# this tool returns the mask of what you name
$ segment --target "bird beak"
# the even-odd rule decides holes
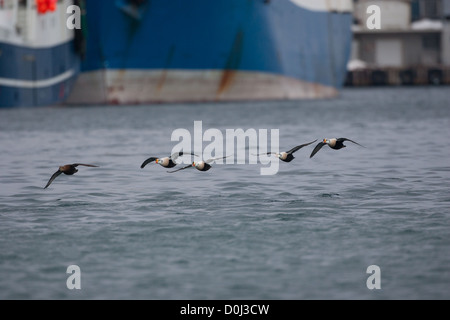
[[[193,162],[192,165],[193,166],[195,167],[195,162]]]
[[[323,139],[323,143],[327,143],[327,139]]]
[[[155,163],[156,162],[157,165],[159,163],[159,159],[156,159]]]

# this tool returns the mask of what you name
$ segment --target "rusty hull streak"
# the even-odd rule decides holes
[[[237,71],[235,70],[224,70],[222,74],[221,81],[220,80],[219,88],[217,92],[217,98],[218,98],[231,87],[233,83],[233,78],[234,80]]]
[[[170,67],[171,66],[174,55],[175,49],[175,45],[172,45],[170,48],[165,62],[164,69],[161,74],[161,76],[157,85],[157,92],[159,93],[162,89],[167,78],[168,70]]]
[[[166,69],[164,69],[161,74],[161,76],[157,85],[157,92],[160,92],[164,86],[164,84],[167,78],[168,70]]]
[[[321,88],[322,89],[320,85],[316,83],[312,83],[313,93],[314,91],[314,97],[317,98],[321,96],[321,90],[322,92]]]
[[[216,95],[216,99],[219,100],[222,95],[231,87],[237,71],[240,65],[241,60],[242,56],[244,34],[241,28],[237,32],[231,49],[222,75]]]

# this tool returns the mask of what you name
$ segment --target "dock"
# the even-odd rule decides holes
[[[450,66],[422,67],[413,67],[407,68],[401,67],[367,68],[356,70],[348,71],[344,85],[347,87],[370,86],[400,86],[423,85],[450,85]]]

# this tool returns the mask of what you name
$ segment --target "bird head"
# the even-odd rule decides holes
[[[193,166],[197,168],[198,169],[202,169],[205,163],[204,161],[201,161],[197,162],[193,162]]]
[[[161,159],[156,159],[155,162],[157,164],[159,164],[160,160]]]
[[[323,143],[328,144],[329,144],[329,140],[325,139],[323,139]]]

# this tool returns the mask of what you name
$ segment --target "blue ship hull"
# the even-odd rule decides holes
[[[179,101],[199,101],[245,99],[317,98],[334,96],[344,83],[352,38],[351,28],[352,12],[311,11],[288,0],[214,0],[159,0],[145,1],[139,6],[133,6],[125,1],[97,0],[86,0],[86,54],[76,87],[69,99],[69,103],[116,103],[120,104]]]
[[[1,2],[0,9],[0,107],[28,107],[54,105],[63,103],[71,92],[80,68],[80,58],[76,49],[75,33],[66,26],[66,13],[68,6],[73,4],[73,0],[59,0],[53,9],[45,12],[38,12],[35,1],[18,1],[6,0]]]
[[[79,68],[79,58],[76,54],[71,41],[63,44],[46,48],[29,48],[22,46],[0,43],[0,51],[2,54],[0,60],[0,107],[19,107],[42,106],[62,104],[70,93],[74,85]]]

